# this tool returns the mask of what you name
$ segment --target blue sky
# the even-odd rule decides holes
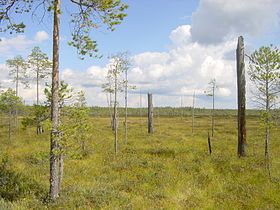
[[[182,0],[176,0],[172,1],[166,0],[143,0],[129,1],[127,0],[122,2],[129,4],[129,7],[127,11],[128,16],[124,20],[121,25],[116,26],[116,30],[112,32],[103,27],[103,28],[93,31],[92,36],[94,40],[97,40],[99,52],[103,55],[103,59],[97,59],[87,58],[86,60],[82,61],[78,58],[75,49],[67,45],[67,42],[71,40],[69,21],[70,17],[68,11],[72,11],[74,9],[71,4],[62,2],[63,13],[61,16],[61,63],[61,69],[68,68],[73,68],[79,71],[83,71],[87,67],[94,64],[105,65],[108,59],[107,58],[110,54],[122,51],[128,51],[133,55],[148,51],[165,51],[171,43],[168,37],[171,30],[172,30],[178,26],[191,23],[191,13],[195,10],[198,5],[199,1],[195,0],[190,0],[186,1]],[[38,17],[32,17],[29,15],[20,16],[24,21],[27,27],[24,34],[27,38],[32,39],[38,31],[46,31],[51,37],[52,31],[52,23],[51,16],[47,13],[42,23],[39,22],[42,12],[39,11]],[[51,39],[39,44],[40,48],[51,57],[52,48]],[[18,52],[20,54],[27,54],[33,47],[33,45],[29,45],[24,52]],[[0,61],[3,62],[7,59],[1,56]],[[10,37],[9,35],[1,34],[1,36]]]
[[[126,0],[125,3],[129,4],[128,15],[121,25],[117,26],[114,32],[107,31],[104,27],[92,33],[93,39],[97,40],[100,53],[105,56],[101,59],[87,58],[81,61],[77,56],[75,49],[66,44],[70,39],[69,12],[74,10],[70,2],[62,1],[62,8],[60,58],[60,67],[61,77],[77,90],[80,89],[85,90],[89,105],[106,106],[106,96],[102,91],[100,87],[106,75],[108,61],[107,56],[120,51],[129,51],[133,62],[129,75],[131,83],[137,86],[137,90],[130,94],[129,106],[138,106],[140,88],[142,93],[151,92],[155,94],[156,99],[155,104],[163,106],[179,106],[182,96],[184,105],[191,105],[193,91],[197,92],[197,107],[209,107],[211,102],[204,92],[208,87],[208,82],[215,77],[219,86],[217,93],[218,108],[236,108],[235,50],[238,36],[242,34],[245,38],[246,50],[247,54],[262,45],[272,44],[279,45],[279,22],[280,2],[276,0],[261,0],[257,1],[231,0]],[[34,16],[32,21],[31,16],[15,17],[23,19],[27,26],[24,36],[16,34],[15,35],[1,34],[2,42],[0,42],[0,62],[1,84],[7,87],[12,86],[9,81],[10,78],[6,75],[7,69],[5,65],[6,60],[16,55],[27,56],[33,47],[37,45],[51,57],[52,45],[52,15],[46,15],[43,23],[39,23]],[[30,102],[34,101],[34,89],[22,90],[22,96],[25,100]],[[248,83],[247,87],[249,95],[251,88]],[[249,107],[254,107],[253,103],[248,102]]]

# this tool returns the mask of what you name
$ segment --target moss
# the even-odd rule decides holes
[[[55,204],[47,203],[42,201],[48,190],[49,180],[48,154],[49,150],[49,136],[47,131],[42,135],[37,135],[33,127],[14,135],[14,142],[7,142],[5,135],[0,136],[0,157],[3,157],[3,152],[9,153],[10,160],[4,170],[11,183],[17,183],[19,191],[12,189],[13,184],[7,186],[8,191],[13,193],[14,199],[0,199],[0,208],[7,209],[279,209],[280,197],[280,167],[278,154],[280,143],[277,139],[280,133],[280,129],[276,127],[271,133],[272,182],[270,182],[264,165],[262,131],[258,129],[257,117],[248,118],[247,124],[248,156],[240,159],[236,156],[237,142],[235,117],[217,117],[216,122],[218,126],[212,143],[213,153],[209,156],[207,141],[207,132],[210,127],[208,116],[200,116],[196,121],[195,133],[191,134],[191,117],[182,117],[162,118],[155,120],[155,135],[147,135],[145,119],[129,117],[128,144],[124,143],[123,127],[119,127],[119,145],[120,151],[116,158],[114,154],[113,134],[110,128],[110,118],[92,117],[92,136],[85,140],[89,153],[81,159],[74,159],[69,156],[65,157],[65,171],[60,199]],[[4,134],[5,128],[0,129]]]

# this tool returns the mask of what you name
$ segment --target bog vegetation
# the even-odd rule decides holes
[[[212,155],[208,153],[207,133],[211,128],[211,115],[200,116],[196,118],[196,124],[194,133],[191,132],[191,116],[181,116],[155,118],[154,127],[155,131],[154,135],[147,135],[146,118],[141,118],[136,116],[128,118],[129,131],[128,136],[129,141],[125,144],[124,128],[120,122],[119,131],[119,152],[117,156],[114,155],[114,138],[110,124],[110,116],[101,116],[97,108],[88,111],[97,115],[89,118],[90,124],[89,135],[84,137],[85,151],[70,153],[65,157],[65,174],[60,199],[55,203],[49,203],[47,199],[49,184],[49,129],[40,135],[36,135],[36,126],[28,127],[23,131],[21,126],[8,141],[6,118],[2,115],[1,134],[1,188],[0,192],[1,198],[0,205],[1,209],[97,209],[227,209],[280,209],[279,179],[280,175],[279,141],[276,140],[280,134],[279,124],[271,130],[271,164],[272,180],[270,180],[265,169],[264,144],[263,137],[266,131],[260,127],[258,121],[258,116],[252,114],[248,116],[247,124],[247,136],[249,144],[247,157],[239,159],[236,154],[237,138],[237,129],[236,116],[216,116],[215,131],[215,137],[212,141]],[[21,111],[21,116],[29,112],[30,107]],[[217,111],[222,115],[224,111]],[[121,122],[125,119],[121,117]]]

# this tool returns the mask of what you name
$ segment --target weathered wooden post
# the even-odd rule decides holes
[[[208,133],[208,147],[210,155],[211,155],[212,151],[211,140],[211,138],[209,134],[209,130]]]
[[[193,101],[192,114],[192,133],[194,133],[194,115],[195,101],[195,92],[194,90],[193,97]]]
[[[148,132],[149,134],[153,134],[154,133],[153,124],[153,109],[152,98],[152,94],[150,93],[148,93]]]
[[[242,36],[241,35],[238,39],[237,50],[236,49],[237,69],[237,79],[238,107],[238,155],[239,157],[247,155],[246,154],[246,115],[245,111],[246,107],[246,91],[245,87],[246,83],[245,78],[245,73],[244,52],[244,40]]]

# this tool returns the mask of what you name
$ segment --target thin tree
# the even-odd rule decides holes
[[[36,104],[38,105],[40,104],[39,95],[39,85],[41,80],[51,75],[52,62],[50,61],[46,54],[42,52],[40,48],[37,46],[33,48],[29,56],[28,57],[28,61],[29,67],[31,70],[31,71],[35,73],[35,76],[33,77],[36,81]]]
[[[18,97],[19,97],[19,85],[20,83],[24,85],[24,87],[28,87],[28,83],[27,64],[25,60],[24,60],[22,56],[17,56],[13,59],[10,59],[5,62],[7,63],[9,70],[9,75],[12,76],[13,80],[13,83],[15,83],[15,96]],[[13,107],[16,109],[15,112],[15,122],[17,128],[18,126],[18,109],[17,111],[18,106]]]
[[[125,59],[124,71],[125,73],[125,91],[124,89],[125,93],[125,143],[127,143],[128,135],[128,126],[127,122],[128,112],[128,89],[136,89],[136,86],[130,85],[129,86],[128,79],[128,72],[130,65],[131,67],[131,63],[130,61],[127,57],[127,54],[124,55],[126,56],[122,58]]]
[[[17,96],[16,97],[15,91],[10,88],[9,88],[5,91],[1,91],[0,98],[0,107],[1,111],[8,115],[8,138],[10,142],[13,130],[12,127],[13,127],[12,122],[12,118],[16,117],[15,116],[15,110],[18,110],[18,106],[22,105],[21,99]]]
[[[214,135],[214,130],[215,118],[214,120],[215,116],[215,91],[217,87],[216,82],[216,80],[215,79],[211,79],[209,83],[208,82],[209,86],[209,90],[204,92],[208,93],[207,94],[207,96],[211,96],[212,98],[212,115],[211,113],[212,117],[211,120],[212,138]]]
[[[193,102],[192,106],[193,104],[192,109],[192,133],[194,133],[194,125],[195,117],[194,119],[195,115],[195,92],[194,90],[193,97]]]
[[[27,68],[27,64],[25,60],[24,60],[22,56],[17,56],[13,59],[8,59],[6,62],[8,66],[9,70],[9,75],[12,76],[13,80],[13,82],[15,85],[15,93],[18,98],[19,95],[19,84],[22,83],[26,88],[28,85],[28,79]]]
[[[130,64],[129,60],[126,58],[126,54],[122,53],[116,53],[118,54],[112,56],[106,78],[107,82],[102,85],[103,90],[106,92],[113,94],[114,99],[113,116],[113,129],[115,138],[114,147],[115,154],[117,154],[118,150],[118,119],[117,121],[118,115],[118,110],[117,108],[119,103],[118,100],[118,92],[122,92],[126,89],[128,85],[128,81],[126,79],[122,79],[122,74],[128,71]]]
[[[273,126],[272,115],[272,111],[275,107],[278,96],[280,92],[280,52],[278,48],[271,45],[266,47],[262,47],[252,53],[249,57],[250,61],[248,74],[250,79],[254,84],[255,88],[254,95],[254,100],[258,105],[259,108],[263,110],[261,116],[261,124],[265,129],[265,151],[266,168],[268,171],[270,177],[271,177],[270,166],[270,154],[269,150],[270,134],[270,130]]]
[[[25,24],[22,22],[14,22],[14,20],[22,20],[18,16],[26,13],[30,13],[34,14],[40,6],[51,13],[53,10],[53,57],[52,80],[52,104],[51,113],[52,127],[51,131],[50,174],[50,192],[49,194],[52,201],[56,200],[59,196],[60,189],[59,176],[59,163],[60,155],[55,152],[60,150],[59,142],[60,136],[58,128],[59,126],[59,99],[58,95],[59,91],[59,56],[60,24],[61,4],[61,0],[55,0],[51,1],[47,0],[41,0],[37,1],[29,0],[12,0],[8,1],[5,1],[0,4],[0,21],[1,27],[0,32],[8,32],[12,33],[14,31],[18,33],[24,32]],[[75,6],[72,15],[72,41],[68,43],[75,47],[78,53],[82,58],[86,55],[93,57],[97,57],[96,52],[98,51],[96,41],[91,39],[90,34],[93,28],[98,28],[101,26],[96,23],[101,23],[106,25],[108,30],[113,31],[115,26],[121,23],[125,16],[124,10],[129,7],[118,0],[105,1],[93,0],[69,0]],[[11,18],[15,15],[16,19]],[[43,13],[42,20],[45,14]]]
[[[128,91],[128,70],[129,69],[125,70],[125,123],[124,121],[125,125],[125,143],[127,143],[127,123],[128,107],[128,97],[127,99]]]
[[[49,59],[46,54],[42,52],[40,48],[37,46],[32,49],[32,50],[29,56],[28,57],[28,61],[29,67],[33,73],[35,73],[36,74],[32,77],[36,80],[36,106],[34,106],[36,110],[36,111],[41,110],[39,111],[44,110],[44,108],[40,108],[39,91],[39,85],[41,80],[46,78],[51,75],[52,62]],[[39,114],[40,112],[36,112],[38,113],[36,123],[37,130],[37,134],[41,134],[44,130],[41,123],[42,120],[40,115]]]

